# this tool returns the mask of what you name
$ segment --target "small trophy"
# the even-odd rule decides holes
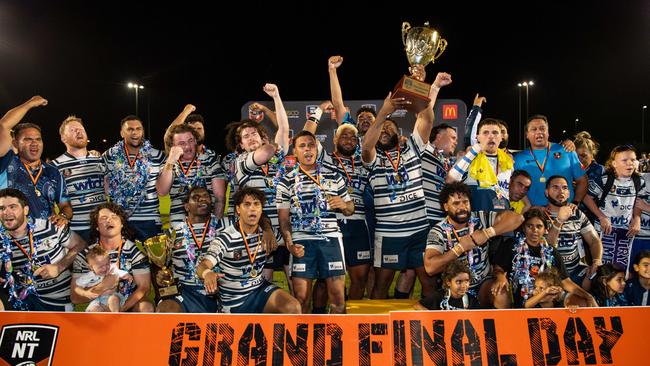
[[[423,27],[416,27],[412,28],[408,22],[403,22],[402,27],[402,38],[408,61],[411,66],[418,65],[424,67],[431,62],[432,63],[443,53],[447,46],[447,41],[441,38],[438,32],[434,29],[429,27],[428,22],[425,22]],[[431,85],[417,78],[413,74],[410,76],[403,76],[396,86],[392,94],[392,98],[399,97],[403,97],[412,103],[406,108],[411,111],[418,112],[424,109],[430,101],[429,94]]]
[[[180,293],[179,291],[171,269],[168,267],[171,261],[172,253],[176,237],[176,231],[169,229],[163,234],[149,238],[144,241],[144,248],[150,262],[161,268],[151,272],[155,282],[156,299],[162,299],[172,297]]]

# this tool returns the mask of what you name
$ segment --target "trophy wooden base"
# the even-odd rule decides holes
[[[412,112],[419,112],[426,108],[430,101],[430,98],[428,97],[431,85],[408,76],[403,76],[395,87],[392,94],[392,98],[402,97],[411,102],[412,103],[405,108]]]
[[[177,286],[176,285],[172,285],[172,286],[163,287],[159,287],[158,290],[158,296],[162,299],[175,296],[179,294],[179,291]]]

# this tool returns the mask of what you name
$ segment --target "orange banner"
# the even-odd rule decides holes
[[[648,343],[646,335],[650,327],[650,310],[646,307],[619,308],[578,309],[574,314],[565,309],[422,312],[394,312],[389,315],[351,315],[337,316],[315,315],[288,316],[274,315],[173,314],[117,314],[0,312],[0,365],[238,365],[530,365],[642,365]]]

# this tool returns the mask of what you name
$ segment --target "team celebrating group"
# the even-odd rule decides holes
[[[346,313],[346,299],[387,299],[394,282],[393,298],[410,298],[417,279],[422,293],[415,310],[647,305],[650,286],[650,195],[632,146],[616,146],[604,167],[594,160],[598,146],[586,131],[560,144],[549,142],[549,121],[544,115],[529,116],[525,129],[530,148],[517,152],[508,149],[508,126],[503,120],[482,117],[485,98],[477,94],[465,125],[465,150],[456,154],[457,130],[446,124],[434,124],[434,107],[439,91],[453,81],[448,73],[438,73],[429,90],[429,104],[417,113],[412,134],[403,137],[392,115],[399,110],[413,110],[410,100],[388,94],[378,111],[363,106],[354,116],[345,105],[337,71],[344,59],[335,55],[328,59],[331,98],[305,120],[304,128],[290,139],[288,118],[276,84],[266,84],[262,90],[273,99],[274,110],[255,102],[250,109],[250,118],[227,125],[226,147],[231,152],[221,158],[204,145],[204,120],[189,103],[166,130],[162,151],[145,139],[142,120],[131,114],[120,121],[120,141],[103,153],[90,150],[83,120],[71,115],[60,124],[59,133],[67,152],[48,163],[42,159],[43,142],[39,125],[21,122],[29,110],[49,104],[39,95],[8,111],[0,121],[0,285],[0,297],[4,310],[47,311],[73,311],[73,304],[87,304],[86,311],[228,313]],[[151,264],[142,243],[162,232],[159,197],[170,196],[171,275]],[[333,151],[326,151],[315,136],[323,111],[331,111],[339,125],[333,137]],[[284,271],[288,280],[288,291],[272,283],[275,270]],[[278,131],[271,137],[259,120],[262,111]],[[424,67],[414,66],[411,71],[414,78],[425,80]],[[169,294],[162,288],[170,284],[177,289]]]

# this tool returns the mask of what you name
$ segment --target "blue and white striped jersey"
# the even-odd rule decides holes
[[[348,191],[355,205],[355,210],[353,215],[349,216],[345,216],[341,213],[337,213],[337,219],[360,220],[365,220],[365,206],[363,200],[364,191],[368,182],[368,172],[363,163],[359,154],[355,154],[350,158],[346,158],[334,152],[324,154],[322,164],[333,171],[338,171],[340,175],[344,178]]]
[[[439,151],[433,145],[428,143],[422,155],[423,188],[426,201],[426,205],[427,219],[431,222],[435,224],[443,220],[446,215],[441,205],[439,196],[440,192],[444,186],[448,170],[453,166],[453,162]]]

